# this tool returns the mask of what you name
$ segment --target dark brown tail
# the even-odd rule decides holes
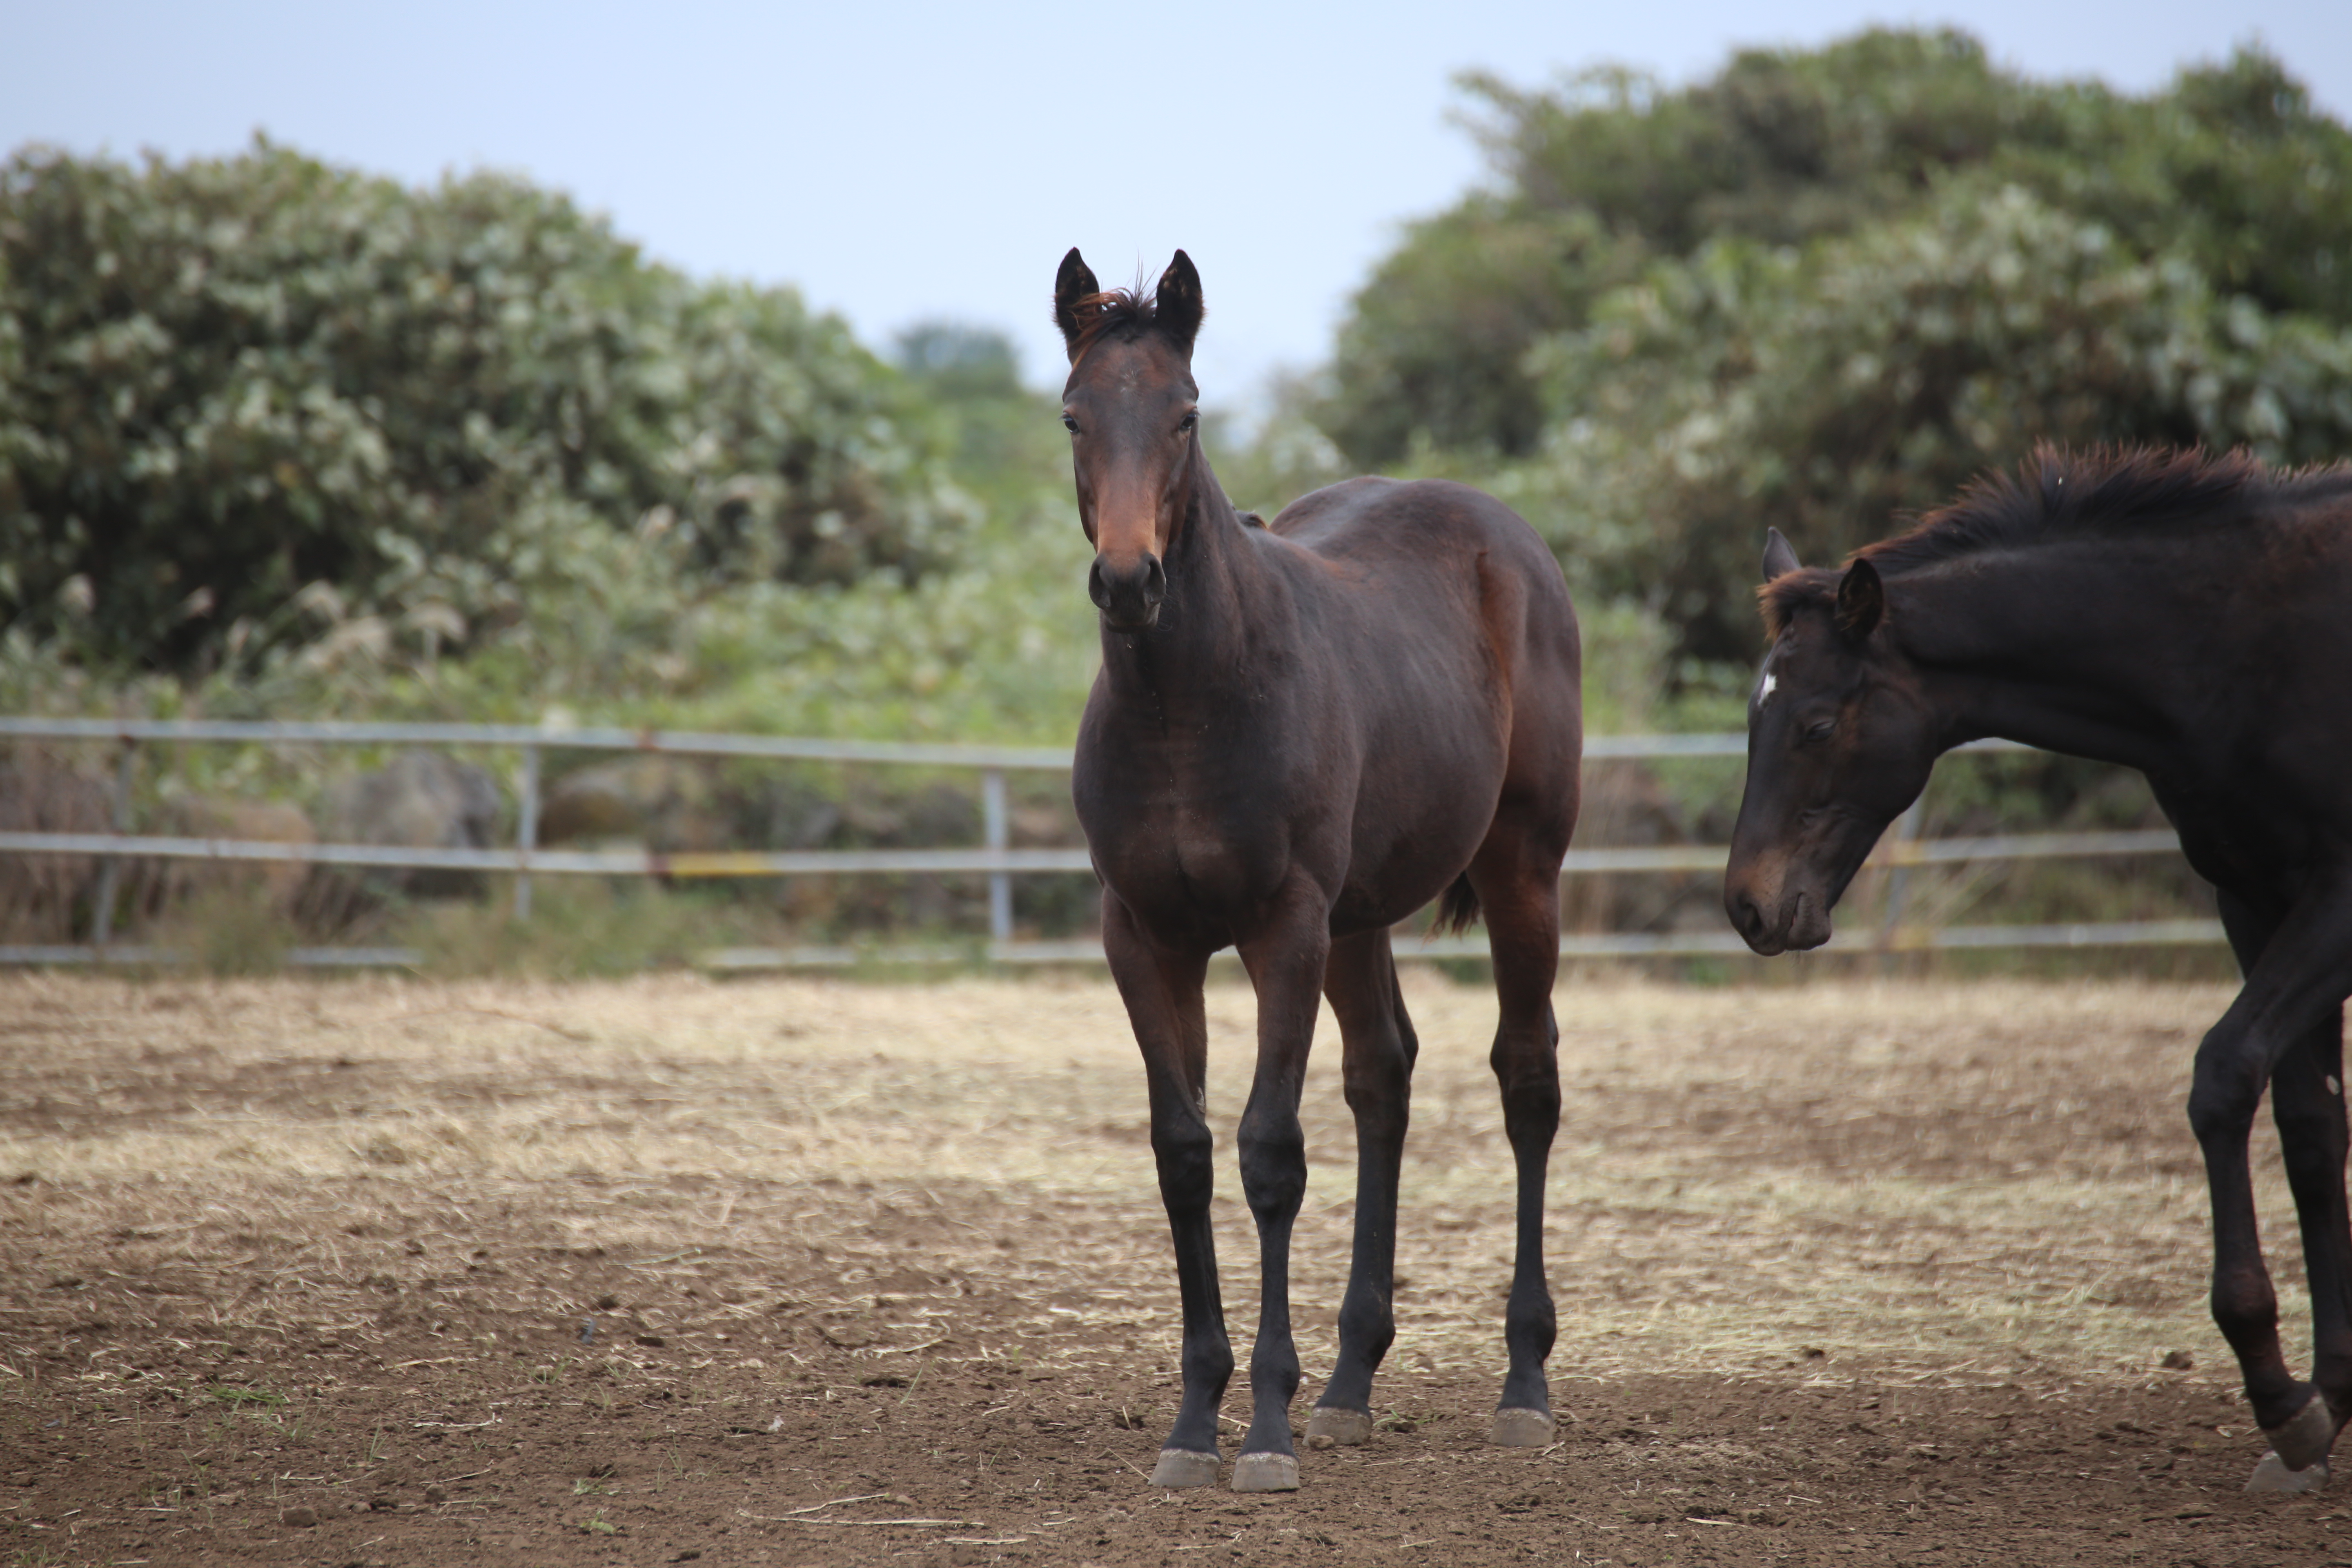
[[[1480,918],[1480,903],[1465,872],[1456,878],[1441,897],[1434,929],[1437,933],[1460,935]]]

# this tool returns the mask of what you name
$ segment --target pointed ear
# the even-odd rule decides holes
[[[1079,302],[1101,291],[1095,275],[1084,261],[1078,248],[1074,246],[1062,260],[1055,279],[1053,319],[1064,336],[1066,346],[1073,359],[1090,315],[1081,311]]]
[[[1178,249],[1157,286],[1154,314],[1155,322],[1188,357],[1206,311],[1199,275],[1184,251]]]
[[[1782,575],[1801,569],[1801,563],[1793,549],[1777,528],[1768,528],[1768,538],[1762,558],[1763,581],[1769,583]]]
[[[1834,619],[1839,629],[1849,638],[1858,641],[1868,637],[1885,619],[1886,606],[1883,579],[1867,558],[1855,558],[1841,578],[1835,600]]]

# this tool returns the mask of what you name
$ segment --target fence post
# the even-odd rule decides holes
[[[538,746],[526,744],[522,748],[522,772],[518,827],[518,847],[528,866],[528,857],[536,847],[540,790],[540,753]],[[519,872],[515,881],[513,915],[517,921],[528,921],[531,912],[531,875],[527,868]]]
[[[1009,846],[1008,817],[1003,771],[991,768],[982,773],[982,795],[985,839],[988,848],[1002,851]],[[1000,944],[1011,942],[1013,933],[1010,873],[1000,870],[990,874],[989,897],[991,941]]]

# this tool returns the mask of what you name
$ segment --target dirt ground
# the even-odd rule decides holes
[[[1143,1481],[1174,1405],[1176,1304],[1131,1044],[1107,981],[1080,977],[905,986],[656,979],[604,985],[0,977],[0,1564],[1260,1563],[2352,1563],[2344,1497],[2248,1498],[2240,1488],[2262,1450],[2204,1309],[2202,1183],[2181,1110],[2191,1049],[2227,996],[2212,986],[1832,984],[1711,990],[1573,981],[1559,991],[1566,1107],[1551,1189],[1548,1246],[1563,1332],[1551,1362],[1559,1441],[1540,1453],[1486,1448],[1508,1244],[1508,1159],[1484,1059],[1493,1005],[1484,991],[1415,973],[1407,993],[1423,1038],[1399,1247],[1401,1332],[1377,1394],[1381,1427],[1367,1447],[1305,1452],[1298,1494],[1157,1493]],[[1296,1264],[1308,1406],[1328,1363],[1349,1218],[1352,1140],[1327,1037],[1307,1097],[1312,1178]],[[1212,993],[1213,1102],[1225,1153],[1219,1239],[1237,1346],[1255,1325],[1254,1247],[1229,1155],[1250,1058],[1250,997],[1230,984]],[[2293,1343],[2308,1338],[2290,1213],[2268,1137],[2257,1151]]]

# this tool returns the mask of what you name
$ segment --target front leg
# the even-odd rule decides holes
[[[1301,1376],[1290,1321],[1287,1270],[1291,1236],[1303,1199],[1307,1175],[1303,1131],[1297,1113],[1329,946],[1328,899],[1296,877],[1274,919],[1238,949],[1257,991],[1258,1053],[1252,1091],[1237,1134],[1244,1193],[1258,1226],[1262,1273],[1261,1317],[1250,1366],[1254,1409],[1231,1485],[1237,1491],[1293,1490],[1299,1483],[1289,1412]]]
[[[1153,942],[1124,903],[1107,888],[1102,897],[1105,951],[1143,1056],[1149,1091],[1151,1142],[1178,1270],[1182,1315],[1181,1404],[1151,1477],[1152,1485],[1172,1488],[1211,1485],[1218,1472],[1217,1431],[1221,1401],[1234,1365],[1222,1308],[1211,1221],[1213,1179],[1213,1136],[1205,1116],[1206,1033],[1202,990],[1207,955],[1171,950]]]

